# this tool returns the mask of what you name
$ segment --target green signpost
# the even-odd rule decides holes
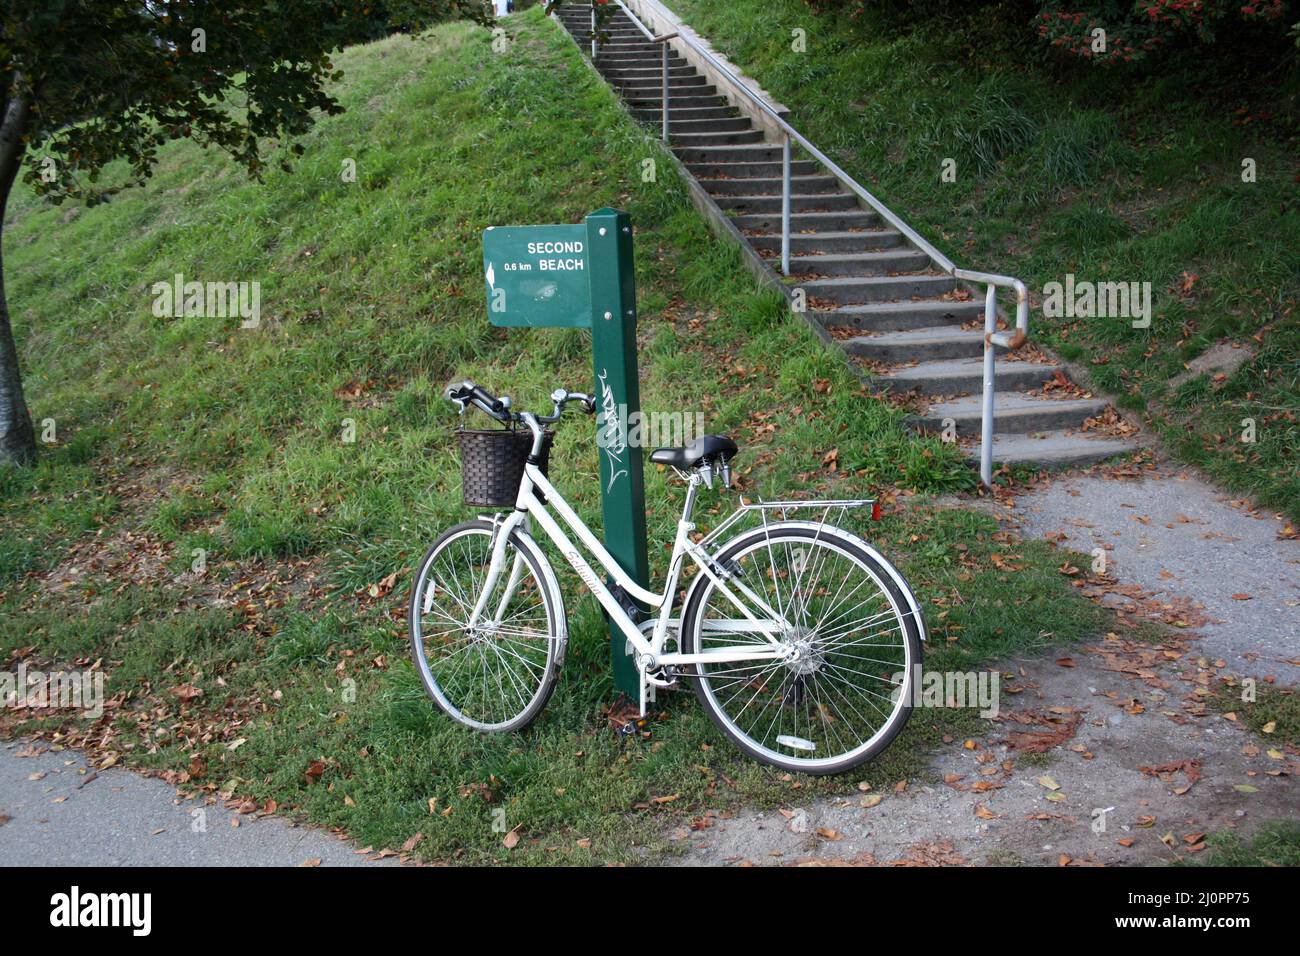
[[[491,227],[483,233],[484,271],[490,322],[496,326],[586,328],[591,329],[605,545],[619,563],[643,588],[648,582],[642,454],[627,444],[627,417],[640,411],[636,343],[636,306],[631,223],[628,214],[607,208],[588,214],[583,224]],[[638,675],[622,634],[611,624],[611,657],[616,687],[633,696],[639,692]]]

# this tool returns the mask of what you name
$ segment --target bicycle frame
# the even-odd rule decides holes
[[[641,709],[644,714],[649,671],[659,668],[701,662],[720,663],[787,658],[793,652],[780,641],[780,634],[791,629],[788,620],[745,584],[714,563],[702,546],[689,538],[696,526],[690,520],[696,496],[704,478],[696,472],[690,475],[682,517],[679,521],[663,593],[656,593],[640,586],[627,574],[535,464],[527,463],[514,510],[501,521],[496,531],[487,574],[468,624],[473,627],[487,611],[487,604],[505,565],[505,554],[510,535],[531,516],[542,527],[635,650],[641,681]],[[749,643],[692,654],[682,653],[679,639],[677,653],[663,653],[670,632],[672,600],[684,560],[688,556],[737,608],[743,617],[710,622],[710,630],[727,633],[756,633],[764,636],[766,647]],[[551,507],[595,560],[628,595],[658,611],[649,640],[554,517]],[[494,615],[501,618],[523,573],[523,556],[516,555],[504,593]],[[537,490],[545,496],[546,505],[538,498]]]

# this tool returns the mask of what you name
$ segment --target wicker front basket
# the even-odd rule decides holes
[[[475,507],[505,507],[515,504],[533,439],[529,431],[490,429],[483,430],[461,429],[458,433],[461,456],[463,499],[465,505]],[[547,474],[553,432],[547,431],[543,442],[540,468]]]

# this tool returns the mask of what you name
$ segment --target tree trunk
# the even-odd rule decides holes
[[[36,449],[34,428],[24,396],[16,346],[13,338],[4,287],[2,246],[0,246],[0,465],[29,463],[35,457]],[[23,136],[29,113],[29,102],[20,88],[21,78],[16,77],[14,85],[8,92],[0,125],[0,227],[9,196],[20,166],[25,146]]]

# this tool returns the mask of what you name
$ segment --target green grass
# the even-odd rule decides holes
[[[1282,688],[1267,684],[1257,684],[1254,689],[1254,700],[1243,699],[1246,692],[1236,678],[1223,681],[1209,700],[1215,709],[1223,713],[1233,713],[1243,724],[1261,736],[1260,740],[1271,746],[1300,747],[1300,696],[1293,688]]]
[[[1210,835],[1207,839],[1208,850],[1194,857],[1188,857],[1171,865],[1180,866],[1252,867],[1300,867],[1300,824],[1295,821],[1278,820],[1265,823],[1247,840],[1227,830]]]
[[[643,407],[704,411],[709,430],[733,432],[744,449],[736,462],[748,494],[915,492],[914,503],[864,530],[902,566],[930,610],[933,667],[970,669],[1000,657],[1090,636],[1104,619],[1056,570],[1064,558],[1042,543],[1013,544],[987,515],[931,508],[925,496],[973,486],[973,474],[951,446],[906,432],[899,411],[865,397],[853,373],[771,294],[758,291],[733,249],[715,242],[651,137],[632,123],[557,26],[531,10],[510,18],[511,49],[496,55],[484,30],[451,24],[415,41],[397,37],[340,54],[342,114],[319,122],[295,171],[252,185],[221,158],[182,144],[167,149],[152,184],[73,216],[19,193],[5,223],[7,282],[34,417],[55,420],[57,438],[33,468],[0,474],[0,657],[35,644],[34,660],[102,664],[119,705],[93,734],[94,750],[135,766],[191,775],[187,787],[266,800],[315,823],[343,826],[363,845],[398,847],[419,832],[422,858],[536,863],[655,859],[668,851],[660,833],[684,815],[740,804],[771,806],[850,790],[863,778],[881,787],[922,771],[926,747],[976,721],[966,712],[919,713],[894,747],[860,773],[822,781],[780,775],[738,756],[685,694],[669,697],[644,740],[619,741],[602,713],[613,697],[603,619],[566,571],[571,645],[559,688],[539,722],[522,735],[478,737],[437,714],[407,661],[404,613],[410,570],[440,529],[463,519],[451,408],[438,395],[447,381],[471,377],[535,408],[557,384],[582,389],[592,378],[585,335],[561,330],[497,330],[488,325],[481,281],[481,231],[490,224],[574,221],[605,204],[629,209],[636,227]],[[178,272],[195,280],[261,281],[263,325],[250,331],[227,319],[153,317],[151,285]],[[599,526],[594,442],[580,418],[560,428],[550,472],[586,519]],[[651,540],[670,540],[681,491],[655,470],[647,475]],[[703,498],[701,526],[730,513],[731,500]],[[493,826],[496,809],[523,839],[511,852]],[[0,728],[53,731],[59,720],[21,725],[4,713]],[[659,156],[658,182],[641,182],[642,158]],[[396,588],[373,599],[368,589],[396,571]],[[196,548],[206,552],[206,576],[190,573]],[[347,158],[356,159],[358,182],[338,176]],[[83,743],[90,728],[72,721],[63,728]],[[341,441],[345,418],[355,422],[356,442]]]
[[[1189,65],[1165,65],[1147,80],[1085,67],[1053,72],[1035,50],[1028,32],[954,12],[947,19],[913,15],[904,24],[870,10],[855,19],[815,12],[802,0],[676,0],[672,9],[791,110],[794,125],[963,267],[1020,275],[1035,293],[1031,336],[1085,369],[1094,386],[1111,394],[1120,407],[1140,413],[1168,450],[1227,486],[1300,519],[1300,207],[1294,195],[1300,168],[1299,71],[1279,72],[1260,80],[1206,56]],[[1038,307],[1044,285],[1068,274],[1091,281],[1150,281],[1154,298],[1151,328],[1138,331],[1126,319],[1047,319]],[[1221,381],[1203,373],[1174,384],[1185,364],[1221,340],[1254,348],[1254,357]],[[807,52],[792,51],[791,30],[806,30]],[[956,182],[940,180],[944,159],[956,160]],[[1244,158],[1255,160],[1257,182],[1242,182]],[[1247,417],[1255,421],[1255,443],[1242,442]],[[1186,294],[1180,290],[1183,273],[1199,277]]]

